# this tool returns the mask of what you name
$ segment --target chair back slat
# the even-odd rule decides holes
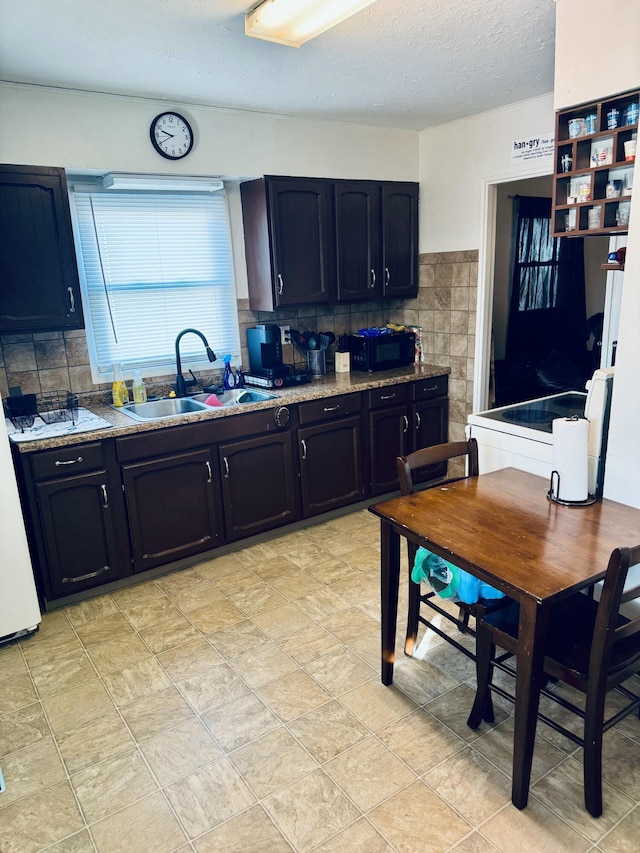
[[[413,493],[413,484],[412,473],[417,470],[437,463],[463,456],[467,457],[467,476],[478,476],[479,470],[477,440],[473,438],[466,441],[449,442],[420,449],[406,456],[397,458],[397,470],[402,494],[407,495]]]

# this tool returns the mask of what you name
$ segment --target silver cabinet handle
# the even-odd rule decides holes
[[[101,484],[101,488],[103,499],[103,509],[108,509],[109,507],[109,503],[107,489],[105,484]]]
[[[75,296],[72,287],[67,288],[69,295],[70,309],[70,313],[74,313],[75,311]]]
[[[375,287],[376,281],[376,277],[375,270],[371,268],[371,278],[370,289],[374,289]]]
[[[381,395],[380,400],[384,401],[389,400],[395,399],[395,393],[388,395]]]
[[[323,412],[327,413],[339,410],[340,409],[340,405],[338,403],[337,405],[330,407],[323,407]]]
[[[227,456],[223,457],[223,461],[225,470],[224,478],[229,479],[230,475],[230,473],[228,461]]]
[[[277,277],[279,284],[278,291],[278,295],[282,295],[283,291],[283,279],[281,274],[278,274]]]
[[[307,455],[307,448],[306,443],[304,439],[301,440],[302,452],[302,459],[306,461]]]
[[[388,268],[386,266],[385,269],[385,284],[388,285],[390,281],[390,272]]]
[[[107,571],[111,568],[108,564],[95,571],[81,576],[73,577],[64,577],[61,579],[63,583],[75,583],[84,581],[98,576]]]
[[[83,458],[84,457],[80,456],[75,459],[70,460],[66,461],[56,460],[54,464],[56,467],[65,466],[71,465],[83,462]]]
[[[420,427],[421,423],[421,418],[419,413],[417,412],[415,413],[416,423],[416,429],[417,431]]]
[[[406,415],[403,415],[403,423],[404,421],[403,433],[406,433],[408,430],[408,425],[409,427],[408,420],[408,419]]]
[[[438,386],[436,385],[432,386],[427,386],[423,389],[427,392],[435,391],[438,390]]]
[[[209,461],[207,460],[205,464],[207,471],[207,484],[211,484],[212,482],[212,471],[211,466]]]
[[[281,406],[276,409],[274,418],[276,424],[279,428],[283,428],[287,426],[289,422],[290,418],[290,414],[289,409],[285,406]]]

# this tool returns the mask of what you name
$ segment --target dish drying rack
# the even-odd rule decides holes
[[[50,424],[66,421],[70,421],[75,424],[78,414],[78,397],[69,391],[62,390],[17,396],[8,397],[3,400],[3,406],[5,414],[11,421],[14,427],[22,432],[27,428],[32,427],[36,417],[40,417],[45,423]]]

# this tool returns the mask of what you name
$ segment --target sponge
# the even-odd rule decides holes
[[[221,407],[224,405],[215,394],[212,394],[204,401],[206,405],[216,407]]]

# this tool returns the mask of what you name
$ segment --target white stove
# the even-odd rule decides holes
[[[52,423],[47,423],[38,416],[35,417],[33,425],[22,430],[18,427],[14,427],[10,419],[6,419],[5,422],[10,440],[16,443],[39,440],[109,428],[114,426],[107,421],[84,408],[78,408],[74,421],[68,420],[63,420]]]

